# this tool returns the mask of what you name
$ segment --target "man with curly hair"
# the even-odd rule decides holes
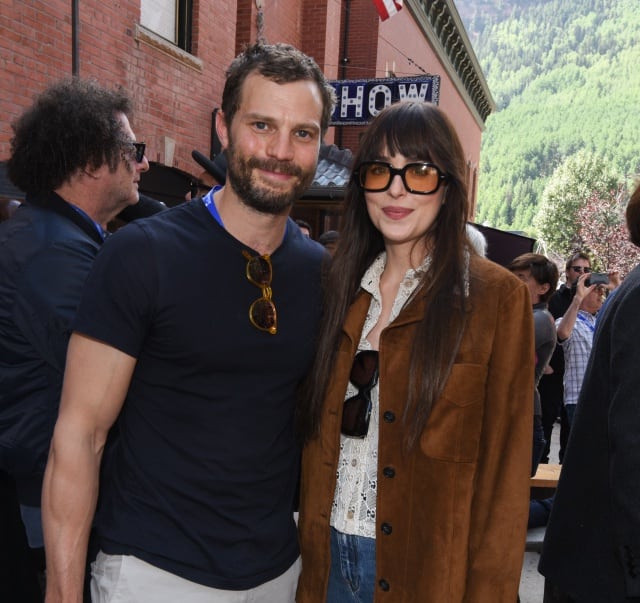
[[[26,201],[11,218],[0,225],[0,359],[0,470],[14,479],[30,548],[37,550],[43,547],[40,508],[41,487],[49,445],[58,409],[71,322],[79,303],[85,279],[106,235],[106,224],[126,207],[137,203],[140,174],[149,168],[142,143],[137,143],[128,118],[132,111],[131,100],[120,90],[106,89],[91,81],[68,79],[54,84],[44,91],[14,124],[8,173],[13,183],[26,193]]]

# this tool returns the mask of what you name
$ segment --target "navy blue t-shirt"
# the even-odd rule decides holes
[[[131,554],[183,578],[217,588],[243,591],[281,575],[299,555],[292,509],[299,463],[293,420],[296,388],[310,367],[320,312],[320,271],[325,252],[289,222],[284,242],[271,256],[273,268],[272,292],[279,322],[276,336],[256,329],[249,320],[249,306],[262,292],[246,278],[245,246],[226,232],[197,200],[124,227],[108,240],[94,264],[73,329],[102,341],[138,359],[131,385],[117,424],[118,437],[103,474],[97,525],[102,550],[112,554]]]

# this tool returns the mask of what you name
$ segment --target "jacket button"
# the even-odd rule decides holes
[[[387,411],[383,414],[383,418],[385,422],[391,423],[395,421],[395,414],[391,411]]]
[[[379,581],[379,585],[382,590],[385,591],[385,592],[390,590],[390,586],[388,582],[386,580],[382,579],[380,580]]]
[[[382,525],[381,523],[381,529],[382,533],[386,535],[390,535],[392,533],[392,529],[393,530],[391,525],[387,523],[383,523]]]
[[[392,467],[388,466],[383,468],[383,475],[388,478],[392,478],[395,477],[395,469]]]

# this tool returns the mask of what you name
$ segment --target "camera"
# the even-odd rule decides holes
[[[585,280],[585,284],[587,287],[593,285],[605,285],[609,284],[609,277],[607,273],[602,273],[592,272],[589,277]]]

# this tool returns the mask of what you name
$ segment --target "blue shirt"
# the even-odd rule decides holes
[[[569,337],[560,343],[564,351],[565,370],[564,375],[564,405],[577,404],[580,391],[592,347],[596,320],[595,316],[580,309],[577,314],[575,325]],[[562,318],[556,320],[557,327]]]

